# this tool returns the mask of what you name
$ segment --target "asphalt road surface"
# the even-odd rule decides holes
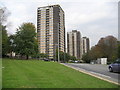
[[[109,80],[112,81],[119,83],[120,83],[120,74],[118,73],[109,72],[108,67],[108,65],[92,64],[86,64],[72,63],[64,63],[64,64],[75,68],[89,73],[93,74],[98,76]]]

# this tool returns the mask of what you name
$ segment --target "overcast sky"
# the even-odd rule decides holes
[[[102,37],[109,36],[107,35],[112,35],[116,37],[117,39],[118,35],[118,1],[120,0],[0,0],[0,7],[7,7],[11,14],[8,18],[8,21],[7,21],[9,25],[8,30],[7,28],[9,34],[13,34],[16,32],[16,28],[22,24],[24,22],[31,22],[37,25],[37,8],[43,6],[58,4],[61,6],[65,13],[65,24],[66,32],[72,31],[73,30],[77,30],[81,32],[81,36],[83,37],[85,36],[89,38],[90,40],[90,46],[97,44],[98,40]]]

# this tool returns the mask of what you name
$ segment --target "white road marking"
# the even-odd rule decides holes
[[[110,78],[112,77],[99,73],[98,73],[91,71],[86,70],[81,68],[76,68],[79,70],[80,70],[92,73],[93,74],[94,74],[105,77]]]
[[[70,65],[82,66],[88,66],[88,64],[72,64]]]
[[[111,77],[106,75],[94,72],[90,71],[90,73],[97,74],[97,75],[109,78],[111,78]]]

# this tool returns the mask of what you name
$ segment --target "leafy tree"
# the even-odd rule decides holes
[[[1,51],[0,54],[1,56],[1,52],[2,54],[3,58],[4,57],[4,55],[5,57],[8,52],[8,36],[6,28],[6,23],[8,15],[10,14],[6,7],[2,8],[0,8],[0,35],[1,33],[0,38],[0,49],[2,52]],[[4,24],[4,25],[3,26],[3,24]],[[1,49],[2,49],[3,50],[1,50]]]
[[[48,55],[44,53],[40,53],[39,56],[39,58],[48,58]]]
[[[10,35],[8,38],[8,46],[9,44],[8,49],[9,47],[8,51],[11,55],[12,58],[12,52],[15,52],[15,45],[16,47],[15,42],[15,35]]]
[[[110,62],[117,58],[117,39],[115,37],[111,36],[106,36],[108,37],[102,38],[103,39],[99,40],[98,45],[101,47],[102,51],[101,53],[103,53],[103,57],[104,57],[108,58],[108,62],[109,60]]]
[[[75,56],[72,56],[67,53],[60,51],[59,50],[59,55],[61,63],[62,62],[68,62],[70,60],[77,60]],[[58,62],[58,50],[56,50],[56,58]]]
[[[118,41],[118,53],[117,54],[119,59],[120,57],[120,41]]]
[[[6,28],[6,26],[0,25],[1,28],[2,26],[2,55],[3,57],[7,55],[6,54],[8,53],[8,36]]]
[[[65,58],[65,53],[61,51],[59,51],[59,57],[60,61],[64,62]],[[58,48],[56,51],[56,58],[58,62]]]
[[[89,58],[93,60],[97,60],[95,59],[100,58],[104,56],[102,52],[103,52],[101,47],[98,45],[97,45],[93,47],[92,47],[90,52],[89,50]]]
[[[117,51],[117,49],[119,45],[117,45],[117,39],[115,37],[111,36],[108,36],[104,38],[101,38],[97,44],[98,45],[93,46],[89,52],[85,54],[84,54],[82,59],[87,62],[90,62],[90,60],[97,60],[97,58],[108,58],[108,62],[110,62],[116,59],[118,54],[117,53],[119,52],[119,48]]]
[[[65,53],[65,62],[68,62],[71,58],[69,54],[67,53]]]
[[[48,55],[44,53],[39,53],[39,52],[35,54],[31,57],[38,59],[41,59],[48,58]]]
[[[84,55],[83,53],[82,59],[84,62],[89,63],[90,63],[91,60],[90,57],[89,53],[85,53]]]
[[[38,53],[38,49],[36,37],[36,31],[35,33],[36,29],[34,25],[35,24],[29,23],[23,23],[17,30],[15,38],[15,46],[16,44],[15,49],[16,54],[20,54],[22,56],[26,56],[26,59],[28,59],[28,57],[33,55],[37,53]]]
[[[77,60],[75,56],[70,56],[70,60],[75,60],[73,61]]]

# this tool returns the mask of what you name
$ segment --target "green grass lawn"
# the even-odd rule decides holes
[[[4,68],[2,70],[3,78],[2,76],[3,81],[2,79],[3,84],[3,88],[118,88],[118,86],[102,80],[96,78],[88,75],[67,67],[56,62],[49,62],[33,60],[17,60],[3,59],[2,62],[2,64]]]

